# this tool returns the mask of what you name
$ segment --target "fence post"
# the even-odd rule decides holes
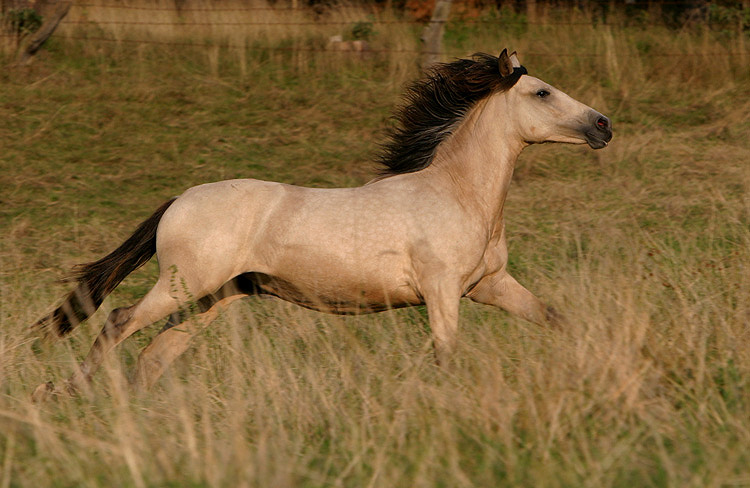
[[[36,53],[52,34],[59,24],[62,19],[66,16],[72,4],[70,0],[61,0],[57,5],[54,11],[49,18],[45,20],[39,30],[34,34],[29,42],[23,49],[19,59],[19,63],[23,64],[28,62],[32,56]]]
[[[527,19],[529,23],[533,25],[537,22],[537,5],[536,0],[526,0]]]
[[[423,43],[421,66],[423,70],[427,68],[431,65],[439,61],[442,51],[442,40],[445,24],[449,17],[452,0],[436,0],[435,6],[430,21],[424,29],[421,39]]]

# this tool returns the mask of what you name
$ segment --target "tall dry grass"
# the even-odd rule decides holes
[[[565,313],[569,327],[548,331],[487,307],[462,303],[460,345],[452,371],[434,367],[425,310],[417,308],[369,316],[331,317],[270,300],[253,299],[237,305],[206,330],[151,393],[135,394],[126,385],[138,352],[158,329],[157,325],[121,345],[96,378],[91,395],[34,406],[28,394],[39,382],[67,377],[85,353],[110,309],[135,301],[153,283],[155,264],[129,278],[94,317],[63,342],[41,343],[27,329],[68,287],[55,281],[72,265],[106,253],[162,200],[194,184],[223,178],[256,177],[321,186],[362,184],[374,173],[369,161],[403,82],[416,75],[415,58],[402,51],[346,62],[336,54],[307,50],[302,64],[291,50],[246,50],[246,72],[224,38],[215,66],[208,56],[213,46],[176,46],[188,40],[122,30],[121,41],[91,41],[129,27],[102,23],[98,35],[73,23],[31,67],[0,72],[0,146],[0,298],[0,487],[17,486],[741,486],[750,484],[750,378],[749,240],[750,82],[737,34],[701,30],[554,24],[543,25],[454,22],[448,27],[446,51],[454,54],[515,48],[531,72],[613,117],[616,137],[606,150],[548,145],[530,148],[521,158],[506,207],[512,270],[523,284]],[[378,23],[373,44],[384,46],[402,34]],[[172,44],[129,45],[124,40],[137,35]],[[305,37],[327,40],[329,25]],[[257,45],[284,47],[271,36]]]

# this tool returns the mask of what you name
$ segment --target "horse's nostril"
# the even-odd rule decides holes
[[[602,116],[597,119],[596,123],[597,127],[603,130],[605,130],[609,128],[609,119],[606,119],[608,118]]]

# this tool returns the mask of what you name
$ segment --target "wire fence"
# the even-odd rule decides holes
[[[183,27],[198,26],[285,26],[289,27],[331,25],[351,25],[357,22],[362,22],[374,25],[409,25],[417,27],[425,26],[425,23],[412,20],[372,20],[350,21],[329,21],[325,20],[305,21],[285,21],[277,22],[253,21],[231,22],[196,22],[190,21],[172,22],[150,21],[86,20],[73,20],[62,22],[68,25],[142,25]],[[552,26],[588,26],[592,25],[624,28],[625,27],[664,27],[664,22],[618,22],[597,20],[589,21],[540,21],[485,19],[460,19],[462,20],[432,21],[448,24],[481,25],[497,25],[501,23],[505,25]],[[713,23],[707,22],[705,26],[725,26],[725,23]]]
[[[69,35],[65,37],[72,40],[102,42],[119,44],[164,46],[171,47],[205,48],[210,45],[206,42],[178,41],[166,41],[142,39],[118,39],[105,37]],[[455,50],[427,51],[423,49],[393,48],[369,48],[365,51],[370,54],[410,54],[414,55],[427,54],[432,54],[444,56],[461,56],[466,52]],[[280,52],[295,52],[318,53],[339,55],[343,52],[325,48],[305,46],[264,46],[260,48],[265,51]],[[528,57],[575,58],[601,58],[607,55],[602,53],[578,53],[538,52],[531,51],[522,53]],[[727,50],[721,51],[700,52],[701,56],[714,57],[738,57],[750,54],[738,51]],[[685,53],[656,52],[658,53],[647,53],[650,58],[673,58],[684,57]],[[214,46],[224,49],[244,51],[248,49],[247,45],[222,44]],[[635,54],[621,53],[620,57],[636,56]]]
[[[693,0],[661,0],[657,2],[653,2],[653,0],[629,0],[625,5],[634,8],[649,8],[655,5],[661,7],[682,7],[682,9],[697,9],[714,8],[722,3],[736,3],[739,8],[743,2],[697,2]],[[202,7],[180,6],[179,10],[183,12],[193,11],[197,12],[214,11],[259,11],[263,10],[286,11],[300,11],[309,12],[311,7],[287,6],[276,5],[274,6],[263,6],[245,5],[240,7],[235,6],[227,7],[218,6],[216,7]],[[176,9],[174,6],[164,7],[150,5],[146,6],[140,5],[127,5],[114,3],[110,4],[97,4],[77,3],[75,7],[88,8],[98,8],[140,10],[159,11],[172,11]],[[356,5],[336,5],[335,9],[338,11],[350,9],[353,10],[362,10],[362,6]]]
[[[200,39],[190,29],[253,28],[270,28],[294,30],[302,28],[351,27],[361,23],[374,29],[400,26],[418,31],[426,24],[417,20],[404,18],[390,19],[377,18],[375,13],[368,13],[360,6],[345,6],[336,8],[337,15],[352,10],[352,19],[322,19],[309,7],[279,6],[220,6],[212,7],[141,5],[77,3],[71,8],[80,12],[76,15],[63,19],[60,26],[64,33],[54,34],[70,40],[119,44],[201,48],[218,45],[224,49],[247,50],[246,41],[232,42],[227,39]],[[590,26],[617,29],[648,27],[665,27],[664,22],[619,17],[615,20],[592,14],[587,18],[568,20],[553,18],[532,21],[521,16],[497,14],[489,17],[455,18],[445,21],[449,28],[467,26],[512,26],[581,27]],[[300,39],[289,45],[252,45],[253,49],[283,52],[301,52],[341,54],[345,49],[333,49],[324,45],[308,45]],[[253,13],[282,14],[277,18],[269,20],[185,20],[186,14],[205,14],[210,13]],[[433,54],[443,56],[453,56],[466,54],[458,51],[444,50],[430,52],[418,47],[376,47],[370,44],[365,51],[374,54]],[[715,57],[744,57],[748,54],[743,42],[734,42],[700,54]],[[146,14],[157,13],[175,14],[170,20],[114,19],[120,11],[134,11]],[[584,57],[601,58],[605,53],[565,53],[527,52],[528,56]],[[148,33],[148,28],[167,28],[179,33],[170,38],[155,38]],[[743,17],[739,17],[732,25],[733,33],[740,37],[746,36]],[[685,52],[649,52],[648,56],[669,58],[685,56]],[[701,25],[709,30],[714,26],[727,27],[727,22],[713,23],[707,20]],[[693,3],[682,1],[664,1],[662,5],[686,6]],[[0,37],[18,37],[18,33],[0,32]],[[96,9],[99,19],[86,13],[86,9]],[[123,28],[117,34],[106,32],[106,28]],[[750,10],[738,9],[739,14],[749,14]],[[139,27],[145,28],[139,32],[127,30]],[[292,14],[291,20],[281,18],[285,15]],[[107,10],[115,13],[103,14]],[[186,39],[175,39],[181,35]]]

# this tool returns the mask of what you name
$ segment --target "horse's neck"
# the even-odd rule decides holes
[[[526,144],[516,136],[509,119],[498,114],[498,107],[484,103],[474,109],[452,136],[441,145],[432,165],[425,170],[433,173],[435,177],[444,181],[461,200],[462,204],[473,207],[486,221],[499,224],[507,192],[510,185],[516,160]]]

